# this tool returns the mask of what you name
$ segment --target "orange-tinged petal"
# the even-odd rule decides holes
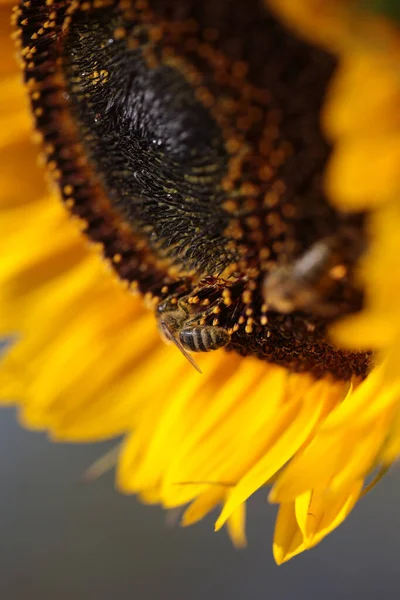
[[[380,16],[374,11],[367,11],[357,2],[346,0],[265,0],[270,7],[277,12],[278,16],[294,29],[297,34],[330,51],[341,56],[347,56],[366,51],[389,57],[393,60],[398,60],[400,53],[400,46],[397,27],[390,20]]]
[[[33,145],[26,143],[26,139],[20,139],[19,141],[14,140],[12,144],[7,147],[7,151],[1,153],[0,188],[0,203],[1,227],[2,235],[0,243],[4,240],[4,234],[9,239],[16,230],[3,227],[3,211],[7,208],[15,208],[22,204],[29,211],[31,202],[46,195],[47,191],[43,178],[43,171],[37,165],[37,153]],[[21,175],[21,164],[24,165],[23,177]]]
[[[12,8],[15,4],[14,0],[0,0],[0,54],[1,58],[0,65],[0,77],[3,78],[13,74],[19,71],[16,55],[16,51],[13,45],[11,38],[13,32],[11,20],[12,12]]]
[[[348,13],[346,9],[346,0],[305,0],[265,0],[268,5],[278,13],[280,19],[284,19],[296,32],[316,43],[333,50],[337,50],[341,43],[340,34],[347,34],[346,30],[343,26],[347,21],[348,17]]]

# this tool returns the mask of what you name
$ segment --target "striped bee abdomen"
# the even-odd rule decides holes
[[[181,330],[179,335],[182,345],[189,350],[195,352],[206,352],[218,349],[226,346],[229,342],[231,337],[227,331],[221,327],[207,326],[198,326],[196,327],[187,327]]]

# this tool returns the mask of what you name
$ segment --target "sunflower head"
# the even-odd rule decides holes
[[[378,143],[382,130],[397,153],[400,146],[394,131],[398,123],[389,111],[371,123],[372,138],[365,127],[378,106],[392,106],[399,90],[392,66],[398,66],[398,29],[385,18],[387,4],[320,0],[236,0],[75,0],[22,2],[13,14],[24,80],[48,172],[65,207],[62,211],[52,199],[27,201],[33,216],[42,212],[30,234],[32,253],[0,273],[7,298],[3,310],[14,304],[16,314],[48,315],[49,325],[40,335],[17,316],[13,326],[29,332],[25,341],[9,354],[2,372],[9,374],[36,353],[24,392],[23,418],[30,426],[47,427],[61,439],[92,439],[126,433],[117,480],[123,490],[169,508],[189,504],[182,523],[193,523],[218,504],[224,505],[217,527],[227,522],[235,542],[243,544],[243,503],[259,486],[275,483],[270,499],[280,503],[274,551],[279,562],[317,543],[346,517],[360,495],[367,472],[396,458],[398,388],[393,350],[399,331],[380,324],[372,333],[368,322],[378,322],[377,307],[391,307],[400,287],[395,277],[390,287],[388,273],[397,267],[398,219],[395,197],[400,183],[393,159]],[[22,239],[30,227],[19,220],[22,211],[6,208],[0,222],[5,231],[14,226]],[[176,348],[169,352],[160,339],[174,344],[199,371],[192,355],[202,353],[203,379],[183,361]],[[364,97],[358,82],[375,69],[381,84]],[[379,154],[378,164],[361,161],[368,148]],[[146,299],[147,313],[134,295]]]

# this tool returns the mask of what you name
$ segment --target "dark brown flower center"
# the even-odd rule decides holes
[[[328,372],[341,379],[367,373],[370,356],[336,349],[327,339],[327,327],[337,316],[360,310],[363,296],[353,282],[354,267],[364,246],[363,217],[338,213],[328,204],[320,182],[330,150],[319,129],[319,115],[324,93],[335,66],[334,58],[296,38],[272,17],[259,0],[114,0],[47,3],[31,0],[18,12],[26,79],[50,167],[70,210],[84,220],[88,236],[100,244],[121,278],[152,300],[160,315],[174,308],[192,344],[206,347],[210,340],[230,340],[226,348],[319,376]],[[203,334],[193,338],[194,328]]]

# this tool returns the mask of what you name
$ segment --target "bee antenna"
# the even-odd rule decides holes
[[[79,479],[79,483],[84,484],[88,484],[92,483],[100,477],[110,470],[116,465],[121,448],[122,444],[118,444],[105,454],[97,460],[83,473]]]

